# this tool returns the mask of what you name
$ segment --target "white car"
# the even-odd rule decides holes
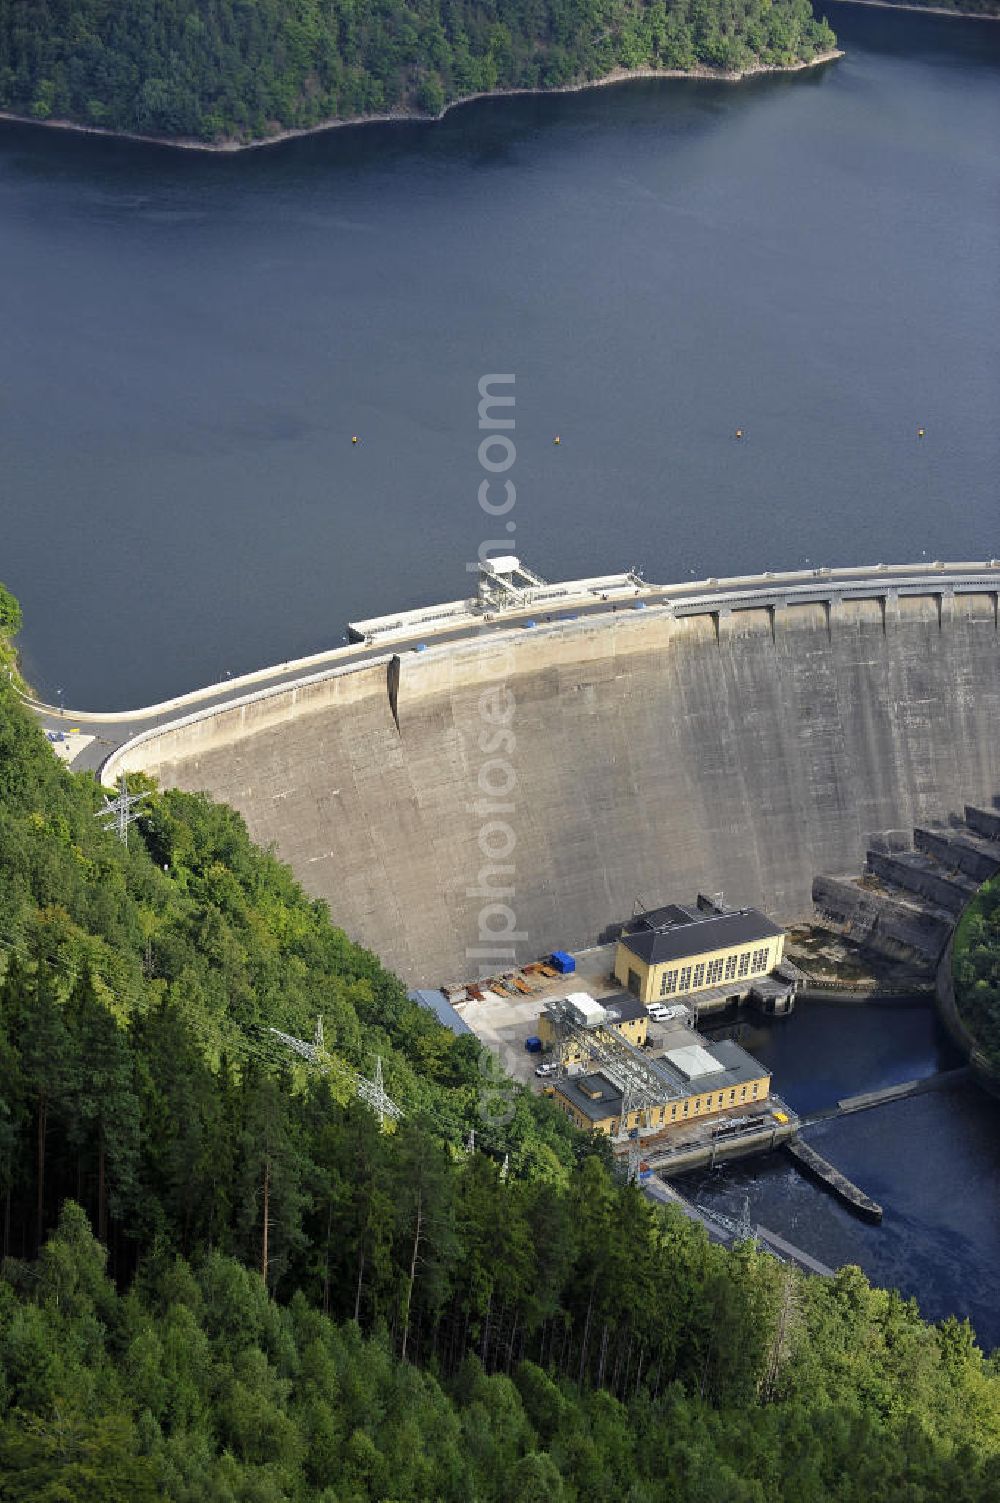
[[[549,1077],[557,1073],[559,1067],[553,1062],[544,1062],[536,1067],[535,1072],[536,1076],[543,1078]]]
[[[663,1021],[670,1016],[669,1010],[664,1006],[657,1004],[647,1004],[647,1011],[649,1018],[654,1021]]]

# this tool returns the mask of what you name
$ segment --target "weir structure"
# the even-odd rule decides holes
[[[688,893],[724,889],[729,901],[760,906],[785,921],[808,912],[816,872],[858,869],[874,832],[911,828],[972,804],[990,806],[1000,786],[1000,562],[807,571],[660,587],[635,576],[614,596],[559,587],[548,619],[519,620],[513,611],[490,623],[446,617],[436,631],[430,610],[416,631],[398,616],[388,646],[343,648],[314,671],[295,673],[293,664],[200,694],[165,719],[94,717],[95,726],[116,746],[101,769],[108,786],[124,771],[144,770],[166,785],[206,791],[241,810],[255,839],[275,846],[312,894],[327,900],[334,920],[414,984],[435,983],[546,953],[609,939],[632,912]]]

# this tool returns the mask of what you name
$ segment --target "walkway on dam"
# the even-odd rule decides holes
[[[473,616],[461,625],[436,626],[431,618],[409,633],[394,633],[375,644],[349,644],[206,686],[161,703],[133,710],[99,712],[65,709],[28,699],[28,704],[48,732],[73,732],[92,739],[72,761],[76,768],[98,770],[112,753],[135,736],[191,715],[207,716],[228,704],[290,688],[298,682],[358,666],[385,661],[398,654],[488,637],[512,628],[541,627],[584,617],[606,617],[633,609],[659,608],[676,617],[711,615],[718,619],[741,610],[767,609],[773,612],[797,604],[829,604],[842,600],[880,599],[887,622],[899,597],[937,594],[943,615],[946,601],[960,593],[1000,592],[1000,560],[979,563],[870,566],[847,569],[821,569],[664,585],[645,584],[626,594],[596,599],[590,588],[577,599],[568,593],[556,608],[537,604],[509,610],[488,622]]]
[[[972,1077],[968,1066],[961,1066],[928,1076],[839,1100],[835,1105],[809,1113],[800,1119],[799,1126],[801,1130],[823,1121],[868,1110],[929,1092],[945,1089],[965,1083]]]

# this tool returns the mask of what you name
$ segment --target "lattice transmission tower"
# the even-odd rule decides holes
[[[123,772],[119,777],[117,797],[113,798],[106,794],[104,807],[96,813],[94,817],[103,821],[102,828],[108,831],[114,831],[122,843],[127,846],[129,825],[139,818],[143,812],[138,806],[148,797],[147,793],[128,794],[126,776]]]

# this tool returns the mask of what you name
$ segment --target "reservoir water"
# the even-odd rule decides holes
[[[0,124],[0,574],[26,605],[25,663],[40,692],[84,709],[138,705],[223,675],[337,644],[347,618],[467,593],[464,565],[493,530],[550,579],[642,564],[653,579],[798,565],[999,554],[998,511],[1000,26],[834,4],[829,11],[848,56],[819,72],[725,84],[645,80],[575,95],[484,101],[452,111],[443,122],[348,129],[236,156],[210,156]],[[477,502],[477,380],[488,371],[517,374],[514,533],[488,526]]]
[[[876,1282],[916,1298],[926,1318],[969,1317],[986,1349],[1000,1345],[1000,1317],[996,1273],[1000,1255],[1000,1103],[967,1083],[819,1124],[806,1130],[806,1140],[884,1207],[884,1221],[878,1226],[865,1223],[802,1174],[782,1152],[678,1177],[677,1188],[688,1198],[738,1220],[748,1197],[750,1217],[832,1266],[856,1262]],[[959,1063],[928,1002],[860,1007],[804,1002],[790,1018],[751,1022],[741,1034],[743,1045],[772,1069],[775,1088],[800,1114],[833,1105],[839,1098],[930,1075]]]
[[[141,704],[222,676],[337,644],[348,618],[466,593],[465,563],[491,534],[478,504],[477,381],[486,372],[516,373],[515,531],[496,533],[548,578],[643,565],[652,579],[801,565],[1000,555],[1000,280],[997,245],[1000,174],[1000,25],[831,4],[827,9],[848,56],[819,72],[727,84],[651,80],[569,96],[486,101],[452,111],[443,122],[341,130],[242,155],[210,156],[0,124],[0,576],[25,602],[25,667],[42,694],[87,709]],[[1000,1342],[994,1273],[1000,1248],[1000,1107],[970,1089],[926,1096],[813,1130],[812,1141],[886,1205],[883,1227],[864,1227],[777,1157],[705,1177],[698,1196],[738,1211],[748,1190],[755,1217],[832,1263],[848,1258],[919,1298],[926,1314],[971,1313],[985,1343]],[[774,1067],[777,1087],[801,1108],[935,1069],[943,1056],[929,1009],[803,1009],[747,1041]]]

